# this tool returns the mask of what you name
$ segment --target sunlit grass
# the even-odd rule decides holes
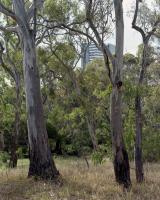
[[[21,200],[25,199],[36,200],[122,200],[129,199],[138,200],[160,200],[160,164],[145,164],[145,182],[140,185],[136,184],[135,177],[133,168],[131,171],[132,179],[132,188],[130,192],[124,193],[123,189],[115,183],[114,178],[112,163],[108,161],[102,165],[94,166],[90,161],[90,167],[89,170],[84,160],[73,158],[75,159],[56,158],[56,164],[61,174],[61,180],[55,183],[51,182],[36,181],[32,179],[27,179],[28,164],[28,160],[19,160],[17,169],[10,169],[4,168],[0,170],[0,200]]]

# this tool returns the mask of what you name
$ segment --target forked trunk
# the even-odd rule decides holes
[[[135,147],[135,159],[136,175],[136,179],[138,183],[139,181],[139,183],[143,182],[144,178],[143,166],[142,151],[142,120],[141,101],[141,97],[137,94],[136,98],[135,99],[135,104],[136,120],[136,130]]]
[[[128,156],[123,140],[122,120],[121,101],[121,92],[119,87],[115,86],[112,91],[111,104],[111,115],[112,135],[112,143],[113,147],[114,163],[114,169],[116,180],[119,184],[124,184],[122,185],[126,188],[128,188],[131,186],[130,173],[130,169]]]
[[[28,133],[30,153],[30,160],[29,171],[28,175],[31,176],[36,176],[40,177],[44,179],[52,179],[59,175],[59,172],[58,172],[52,159],[52,157],[48,142],[48,138],[47,134],[45,121],[43,113],[43,108],[40,90],[40,79],[37,65],[36,60],[36,50],[34,42],[34,37],[31,31],[23,38],[23,42],[24,64],[24,73],[25,85],[26,99],[26,103],[28,119]]]

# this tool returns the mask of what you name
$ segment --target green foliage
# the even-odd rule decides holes
[[[7,164],[7,160],[8,161],[10,157],[8,153],[6,152],[2,152],[1,150],[0,155],[0,166],[4,165],[2,164]]]
[[[51,19],[60,23],[66,23],[68,22],[77,16],[78,17],[79,15],[78,10],[79,12],[78,5],[77,1],[61,0],[48,0],[46,1],[45,2],[45,12],[49,17]],[[54,13],[53,11],[54,9]]]
[[[92,153],[91,158],[93,162],[95,165],[99,164],[103,164],[104,160],[104,153],[97,151],[96,151]]]
[[[22,159],[28,157],[28,148],[25,146],[20,146],[22,147],[18,147],[17,152],[18,159]]]
[[[91,159],[95,165],[102,164],[106,161],[106,158],[112,158],[112,152],[111,148],[107,145],[106,145],[102,144],[104,145],[99,145],[99,148],[95,151],[93,151],[91,155]]]

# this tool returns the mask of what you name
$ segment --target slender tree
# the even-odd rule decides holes
[[[139,3],[143,1],[140,0],[136,0],[136,6],[132,23],[132,27],[141,34],[143,43],[143,51],[141,59],[141,67],[138,81],[137,86],[137,88],[135,100],[135,113],[136,119],[135,124],[136,122],[135,141],[135,158],[136,174],[136,178],[139,183],[143,182],[144,178],[143,166],[142,153],[142,130],[143,126],[142,111],[142,99],[140,91],[140,88],[142,88],[146,71],[149,63],[148,61],[149,55],[149,42],[151,38],[157,30],[158,27],[160,23],[160,16],[158,15],[154,15],[154,18],[152,23],[150,25],[150,22],[144,23],[142,25],[137,25],[138,14],[139,10]],[[153,15],[149,16],[153,18]],[[142,20],[140,17],[140,21]],[[147,29],[151,29],[150,31]]]
[[[90,41],[94,42],[97,47],[103,52],[105,66],[107,70],[108,76],[112,85],[111,106],[111,117],[112,137],[114,164],[114,169],[116,180],[119,183],[124,185],[124,187],[129,188],[131,184],[130,175],[130,169],[128,156],[123,139],[122,116],[122,91],[121,89],[123,84],[121,75],[123,64],[124,27],[123,12],[123,4],[122,0],[107,1],[95,0],[88,0],[84,1],[85,9],[85,17],[77,18],[76,19],[72,17],[74,21],[67,23],[62,22],[57,25],[61,28],[69,31],[69,33],[74,33],[78,35],[82,35],[87,37]],[[114,6],[115,16],[116,24],[115,22],[116,34],[116,42],[115,55],[114,57],[107,46],[106,47],[105,41],[110,32],[110,24],[112,16],[112,3]],[[55,28],[55,21],[50,20],[47,22],[51,23],[50,28]],[[112,68],[110,65],[111,62]]]

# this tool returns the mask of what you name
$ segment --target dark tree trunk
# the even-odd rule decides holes
[[[119,87],[115,86],[112,91],[111,106],[111,115],[112,135],[112,141],[114,157],[114,169],[116,180],[119,184],[124,184],[122,185],[126,188],[128,188],[131,186],[130,173],[130,169],[128,156],[123,140],[122,120],[121,101],[121,92]]]
[[[61,140],[60,138],[57,138],[56,142],[56,146],[54,152],[59,155],[60,155],[64,154],[62,153]]]
[[[144,179],[143,165],[142,152],[142,131],[143,127],[142,118],[142,98],[140,93],[139,88],[141,88],[143,84],[145,73],[147,68],[148,56],[149,58],[148,51],[148,39],[147,39],[143,41],[144,45],[143,48],[142,61],[141,68],[140,72],[138,85],[137,88],[137,93],[135,99],[135,122],[136,126],[135,135],[135,161],[136,175],[136,179],[138,183],[142,183]]]
[[[135,99],[135,104],[136,120],[136,130],[135,147],[135,160],[136,174],[136,178],[137,182],[141,183],[142,181],[143,183],[144,178],[143,167],[142,150],[142,121],[141,104],[141,99],[139,95],[137,94],[136,98]]]
[[[20,107],[20,81],[19,76],[17,76],[16,85],[16,95],[15,112],[15,126],[14,130],[16,131],[12,132],[11,139],[11,153],[10,158],[9,167],[13,168],[17,167],[17,162],[18,158],[17,153],[18,144],[18,140],[20,125],[20,111],[19,113]]]
[[[0,151],[3,151],[5,146],[4,143],[4,134],[2,130],[0,133]]]
[[[17,167],[17,159],[18,161],[17,152],[17,135],[16,131],[12,133],[11,138],[11,151],[9,165],[10,168],[14,168]]]

